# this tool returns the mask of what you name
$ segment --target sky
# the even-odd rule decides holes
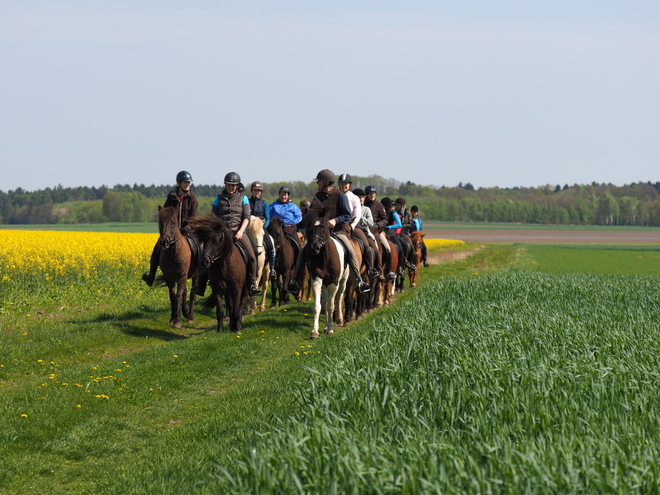
[[[237,171],[245,182],[312,181],[321,168],[364,177],[372,175],[424,185],[445,186],[470,183],[477,187],[501,187],[660,181],[660,3],[656,0],[500,0],[431,1],[415,0],[254,1],[166,0],[0,0],[0,169],[4,175],[0,190],[132,184],[173,184],[177,171],[188,170],[197,184],[221,184],[226,172]]]

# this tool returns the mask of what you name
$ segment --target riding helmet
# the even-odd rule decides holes
[[[224,179],[224,183],[227,184],[239,184],[241,181],[239,174],[235,172],[231,172],[227,174],[226,174]]]
[[[367,195],[366,194],[361,188],[357,188],[353,190],[353,194],[354,194],[359,197],[363,197]]]
[[[188,181],[192,182],[193,181],[192,176],[188,171],[183,170],[178,173],[176,177],[176,181],[179,182],[184,181]]]
[[[281,186],[279,189],[279,193],[285,192],[286,193],[291,194],[291,190],[286,186]]]
[[[382,203],[386,211],[390,209],[393,205],[393,204],[392,200],[388,197],[383,197],[380,202]]]
[[[311,206],[311,202],[308,200],[306,199],[302,199],[300,203],[300,208],[308,208]]]
[[[406,202],[405,198],[401,197],[398,197],[395,201],[396,204],[405,205],[406,203]]]
[[[258,181],[254,181],[251,185],[250,191],[251,190],[256,189],[264,191],[263,190],[263,185],[262,183]]]
[[[338,179],[338,182],[352,183],[352,178],[350,174],[348,174],[344,173],[346,174],[341,174]]]
[[[328,182],[334,183],[336,180],[336,176],[331,170],[327,169],[322,169],[324,170],[319,171],[317,175],[313,180],[317,181],[320,180],[324,180]]]
[[[368,185],[367,187],[366,185],[365,192],[367,194],[369,194],[373,192],[375,193],[377,192],[377,188],[376,187],[372,185]]]

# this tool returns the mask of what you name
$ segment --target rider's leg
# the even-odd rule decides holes
[[[249,291],[250,295],[258,295],[262,293],[257,283],[257,268],[256,257],[253,249],[252,248],[252,243],[247,235],[244,235],[239,241],[245,249],[248,259],[248,271],[250,279],[250,284]]]
[[[270,278],[274,280],[277,278],[277,273],[275,269],[276,257],[276,251],[273,240],[269,233],[266,231],[264,231],[264,248],[266,253],[269,258],[271,267],[270,274]]]
[[[292,280],[287,289],[289,293],[297,294],[300,290],[302,283],[303,270],[304,268],[306,253],[308,249],[308,243],[300,251],[296,260],[296,265],[294,275]]]
[[[335,232],[335,236],[339,239],[346,248],[349,258],[349,265],[356,279],[357,283],[358,290],[363,293],[369,292],[370,288],[368,284],[362,280],[360,270],[354,250],[352,244],[344,232]]]
[[[156,242],[151,255],[150,262],[150,271],[142,275],[142,278],[148,286],[152,286],[156,273],[159,263],[160,254],[161,250],[160,243]]]
[[[374,254],[369,245],[366,234],[362,229],[358,227],[353,230],[353,234],[360,239],[364,248],[364,252],[363,256],[367,267],[367,273],[370,278],[374,278],[378,277],[379,273],[374,264]]]
[[[395,273],[392,270],[392,259],[391,248],[386,235],[384,231],[382,231],[378,234],[378,238],[384,251],[385,259],[385,268],[388,272],[387,276],[390,280],[394,280],[396,277]]]

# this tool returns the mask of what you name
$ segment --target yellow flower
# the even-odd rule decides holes
[[[179,356],[175,354],[176,355],[173,355],[174,358],[178,358]]]
[[[297,351],[293,354],[297,355],[300,355],[300,352]]]
[[[40,359],[36,361],[39,363],[42,363],[44,361]]]
[[[76,404],[78,405],[75,407],[80,408],[83,406],[81,404]]]
[[[29,416],[26,414],[21,414],[21,417],[27,418]]]

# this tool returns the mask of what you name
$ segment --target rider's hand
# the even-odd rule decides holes
[[[240,230],[236,232],[235,236],[234,236],[236,240],[240,240],[243,236],[244,231]]]
[[[336,225],[337,223],[335,218],[328,220],[327,224],[329,228],[334,228]]]
[[[288,234],[292,234],[296,232],[297,230],[297,226],[294,224],[288,224],[284,229],[285,233]]]

